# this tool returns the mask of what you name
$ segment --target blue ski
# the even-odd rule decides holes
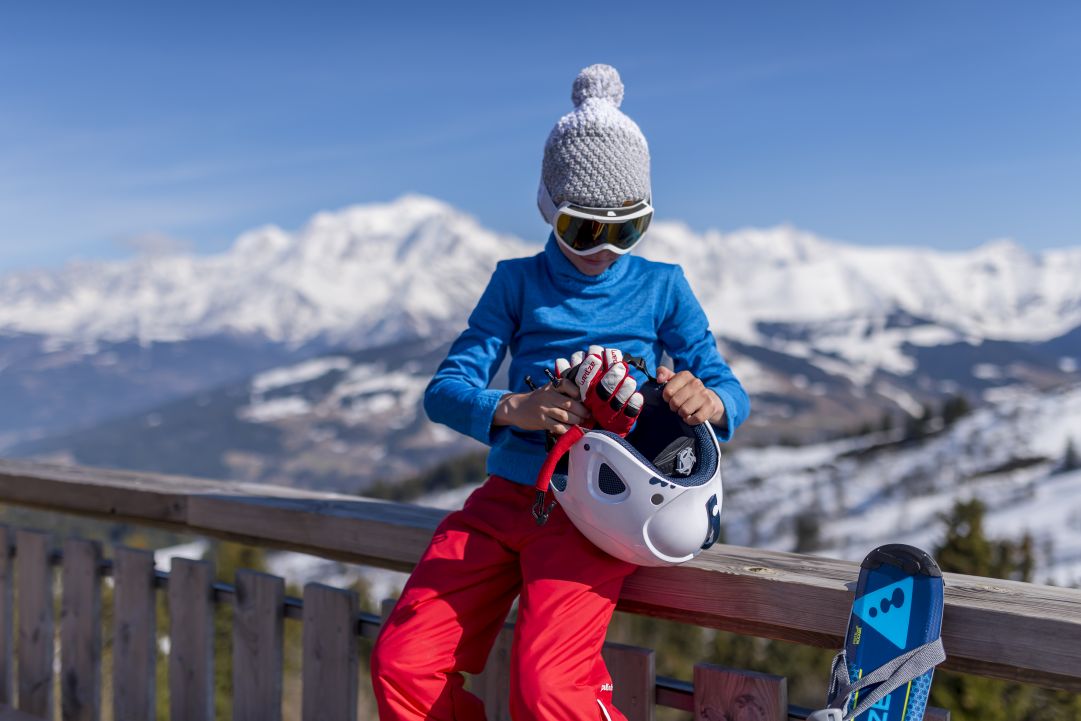
[[[943,610],[943,584],[941,572],[934,560],[924,551],[907,545],[893,544],[875,548],[862,562],[843,652],[835,661],[828,708],[811,716],[817,719],[842,719],[857,721],[921,721],[927,704],[934,666],[945,658],[940,639]]]

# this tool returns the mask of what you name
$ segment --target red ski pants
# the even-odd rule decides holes
[[[462,510],[450,514],[437,529],[426,552],[409,579],[373,650],[371,673],[381,721],[486,721],[482,700],[464,689],[462,672],[479,673],[516,597],[520,595],[512,653],[510,708],[513,721],[626,721],[612,704],[612,682],[600,653],[623,581],[636,567],[601,552],[576,530],[558,505],[545,526],[537,526],[530,512],[535,493],[532,488],[493,476],[470,496]]]

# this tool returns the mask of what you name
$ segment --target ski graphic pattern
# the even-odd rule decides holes
[[[938,638],[941,631],[943,600],[943,585],[940,569],[928,554],[916,548],[900,544],[892,544],[875,549],[865,559],[862,565],[846,636],[846,651],[850,680],[855,681],[905,652]],[[931,685],[933,670],[891,692],[858,717],[854,721],[919,721],[924,716]],[[856,693],[849,706],[849,713],[859,701]]]

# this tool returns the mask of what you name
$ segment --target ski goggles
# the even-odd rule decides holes
[[[563,201],[557,208],[552,201],[542,181],[538,190],[538,206],[545,220],[551,224],[557,238],[571,252],[581,256],[591,255],[607,249],[619,254],[626,254],[639,241],[649,225],[653,214],[653,209],[648,199],[621,207],[609,208],[586,207]]]
[[[619,254],[626,254],[639,241],[649,225],[653,214],[653,209],[647,201],[641,201],[632,205],[618,208],[590,208],[564,203],[558,207],[553,226],[556,236],[569,250],[579,255],[591,255],[606,249]]]

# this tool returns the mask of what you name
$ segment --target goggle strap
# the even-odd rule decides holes
[[[554,225],[556,217],[559,212],[559,207],[554,203],[546,186],[542,179],[539,183],[537,198],[538,208],[546,222],[550,225]],[[647,206],[651,206],[651,192],[644,200]],[[649,211],[652,212],[652,207]],[[598,218],[597,220],[603,220]]]
[[[537,201],[539,210],[546,221],[549,225],[554,225],[555,220],[558,210],[557,206],[555,205],[545,184],[542,179],[539,184]]]

